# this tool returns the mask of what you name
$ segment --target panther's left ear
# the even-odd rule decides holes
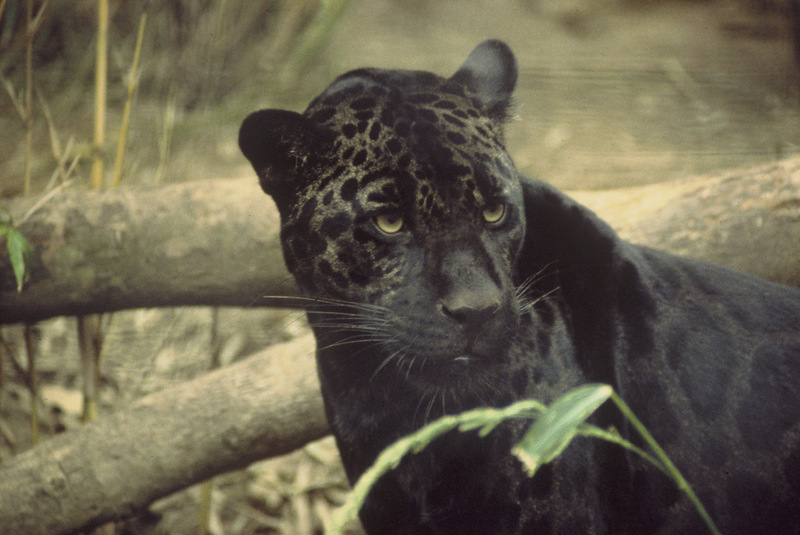
[[[489,116],[503,122],[507,117],[512,94],[517,80],[517,65],[515,57],[509,46],[499,40],[487,40],[478,45],[470,54],[466,60],[450,80],[466,86],[471,91],[476,94],[481,103],[483,108]]]

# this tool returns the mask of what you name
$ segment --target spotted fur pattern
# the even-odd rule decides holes
[[[731,270],[625,243],[592,213],[546,184],[520,176],[504,147],[503,130],[517,73],[513,53],[499,40],[480,44],[454,75],[447,79],[425,72],[360,69],[339,77],[301,113],[267,109],[251,114],[241,126],[239,144],[280,211],[284,258],[306,299],[308,315],[318,341],[318,369],[328,418],[350,479],[355,480],[387,445],[438,416],[480,406],[501,406],[529,396],[546,401],[585,381],[610,383],[642,419],[688,479],[724,533],[800,533],[800,293]],[[702,521],[676,487],[655,469],[613,445],[580,439],[557,460],[529,480],[509,451],[526,427],[522,422],[507,422],[483,439],[472,433],[449,433],[381,479],[360,514],[369,533],[631,533],[703,533]],[[617,413],[606,407],[595,416],[595,424],[617,427],[625,436],[638,441]]]

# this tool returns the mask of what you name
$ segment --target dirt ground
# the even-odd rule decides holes
[[[724,0],[691,1],[558,0],[353,0],[334,28],[320,60],[304,74],[304,87],[289,106],[299,109],[337,74],[362,66],[429,70],[446,75],[454,72],[476,44],[487,38],[500,38],[512,45],[520,67],[515,117],[508,129],[508,147],[520,170],[566,189],[599,189],[658,182],[731,167],[755,165],[800,153],[800,79],[793,54],[789,18],[779,9],[758,11],[756,4],[782,7],[789,4]],[[214,533],[312,533],[325,504],[340,500],[318,492],[323,487],[337,494],[343,475],[328,468],[331,443],[287,460],[248,471],[244,480],[224,480],[216,508]],[[103,390],[108,407],[204,371],[196,356],[208,354],[210,313],[206,310],[181,310],[164,314],[138,310],[116,318],[107,350]],[[287,96],[258,90],[266,74],[255,69],[251,81],[234,91],[216,109],[175,110],[176,128],[164,174],[168,181],[254,176],[235,144],[238,125],[250,110],[287,104]],[[72,319],[59,319],[40,326],[41,369],[53,427],[78,425],[77,352]],[[285,339],[304,328],[297,318],[226,310],[220,317],[220,339],[229,362],[267,343]],[[141,99],[133,122],[129,148],[130,182],[149,183],[153,177],[165,102]],[[25,388],[6,383],[0,422],[18,437],[17,449],[26,446]],[[0,198],[20,193],[22,159],[18,143],[0,149]],[[157,528],[138,525],[136,533],[188,533],[194,520],[182,512]],[[0,139],[23,139],[12,117],[0,117]],[[198,490],[159,505],[159,512],[182,511],[176,504],[197,502]],[[51,173],[43,162],[36,183],[43,188]],[[5,327],[4,336],[13,343],[19,334]],[[0,459],[7,459],[10,449],[2,445]],[[309,482],[312,476],[327,482],[323,485]]]

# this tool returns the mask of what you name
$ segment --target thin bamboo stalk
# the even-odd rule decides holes
[[[32,442],[36,445],[39,441],[39,428],[38,405],[38,383],[36,373],[36,358],[35,347],[33,341],[33,326],[30,324],[25,324],[24,331],[25,346],[28,364],[28,373],[29,389],[31,398],[30,403],[30,410],[31,414],[30,418]]]
[[[26,135],[25,140],[24,183],[24,195],[27,196],[31,193],[31,173],[32,151],[32,132],[33,112],[32,108],[33,98],[33,44],[34,36],[33,13],[33,0],[28,0],[26,7],[26,27],[25,31],[26,49],[26,60],[25,65],[26,79],[24,111],[24,123]]]
[[[113,174],[112,187],[118,187],[121,182],[122,168],[127,135],[129,124],[133,96],[136,84],[137,70],[146,21],[146,13],[141,16],[135,48],[133,61],[131,69],[121,126],[120,136],[118,144]]]
[[[105,135],[105,116],[106,94],[107,66],[108,9],[108,0],[98,0],[97,57],[96,55],[95,84],[94,133],[93,150],[93,162],[91,176],[92,189],[101,189],[103,185],[103,147]]]

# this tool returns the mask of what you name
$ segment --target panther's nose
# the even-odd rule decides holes
[[[447,303],[442,303],[442,312],[447,316],[453,319],[464,326],[467,330],[478,329],[496,314],[500,308],[499,300],[494,300],[489,303],[477,301],[473,303],[469,303],[462,300],[453,300],[453,302]]]
[[[468,337],[474,337],[477,332],[500,311],[502,302],[502,292],[492,273],[492,264],[483,251],[467,248],[451,250],[442,256],[440,266],[441,274],[441,283],[445,290],[441,296],[439,303],[440,309],[445,316],[459,323]]]

